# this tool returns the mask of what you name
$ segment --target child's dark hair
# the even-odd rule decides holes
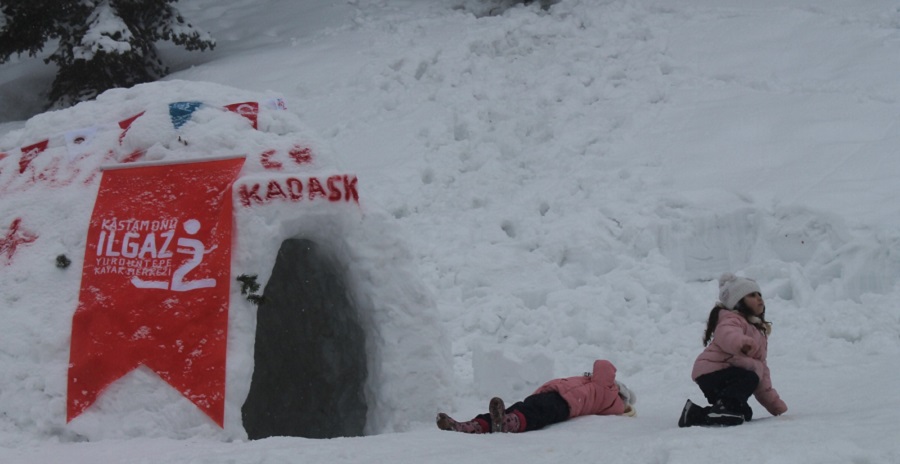
[[[735,305],[734,310],[740,314],[767,336],[771,331],[771,323],[765,319],[765,309],[759,316],[755,316],[749,308],[745,304],[743,298]],[[706,328],[703,339],[703,345],[707,346],[710,342],[718,324],[719,314],[720,310],[729,310],[721,304],[717,304],[712,309],[709,315]]]

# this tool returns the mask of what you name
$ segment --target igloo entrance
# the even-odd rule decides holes
[[[258,308],[254,358],[255,365],[248,396],[241,409],[243,424],[250,440],[275,436],[293,436],[311,438],[327,438],[363,435],[367,412],[364,390],[367,373],[364,331],[359,323],[357,311],[350,298],[344,277],[335,263],[316,243],[306,239],[292,238],[284,241],[279,249],[271,277],[264,290],[264,297]]]

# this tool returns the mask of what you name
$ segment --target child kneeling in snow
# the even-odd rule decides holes
[[[438,413],[436,421],[439,429],[467,433],[486,433],[503,432],[516,433],[535,430],[579,416],[590,415],[619,415],[634,416],[636,412],[633,406],[637,397],[623,384],[615,380],[616,368],[607,360],[596,360],[593,365],[593,372],[573,377],[554,379],[539,387],[533,394],[505,409],[503,400],[497,397],[491,399],[489,405],[489,413],[479,415],[469,421],[459,422],[444,413]]]
[[[679,427],[700,426],[730,426],[739,425],[752,419],[752,410],[747,401],[752,394],[775,417],[787,411],[786,405],[772,385],[767,360],[767,338],[771,331],[771,325],[765,318],[765,306],[759,286],[754,280],[725,273],[719,279],[719,299],[709,316],[703,341],[705,348],[695,361],[691,375],[712,406],[700,407],[687,399],[678,422]]]

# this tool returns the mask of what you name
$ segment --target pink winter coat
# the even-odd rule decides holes
[[[551,380],[540,387],[534,392],[535,394],[556,391],[566,400],[570,409],[570,418],[586,415],[622,415],[625,409],[624,401],[618,396],[619,391],[615,381],[616,368],[607,360],[596,360],[593,365],[593,371],[590,377],[585,375]]]
[[[691,376],[694,380],[703,375],[733,366],[756,372],[759,378],[759,383],[754,393],[755,399],[773,415],[780,415],[787,411],[786,405],[772,386],[769,369],[766,362],[767,352],[767,336],[738,313],[727,309],[719,310],[719,318],[712,341],[697,358],[694,364]],[[743,346],[749,346],[750,350],[746,354],[741,351]]]

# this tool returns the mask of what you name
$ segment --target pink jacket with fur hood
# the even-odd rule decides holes
[[[737,312],[723,308],[719,313],[719,318],[712,340],[695,361],[691,375],[694,380],[703,375],[733,366],[756,372],[760,382],[754,392],[755,399],[773,415],[780,415],[787,411],[786,405],[772,386],[769,369],[766,362],[767,352],[767,336]],[[750,350],[746,354],[741,351],[743,346],[749,346]]]
[[[593,365],[593,371],[590,377],[585,375],[551,380],[540,387],[534,392],[535,394],[556,391],[566,400],[570,409],[570,418],[586,415],[619,415],[624,413],[625,405],[619,395],[618,387],[615,382],[616,369],[608,360],[596,360]]]

